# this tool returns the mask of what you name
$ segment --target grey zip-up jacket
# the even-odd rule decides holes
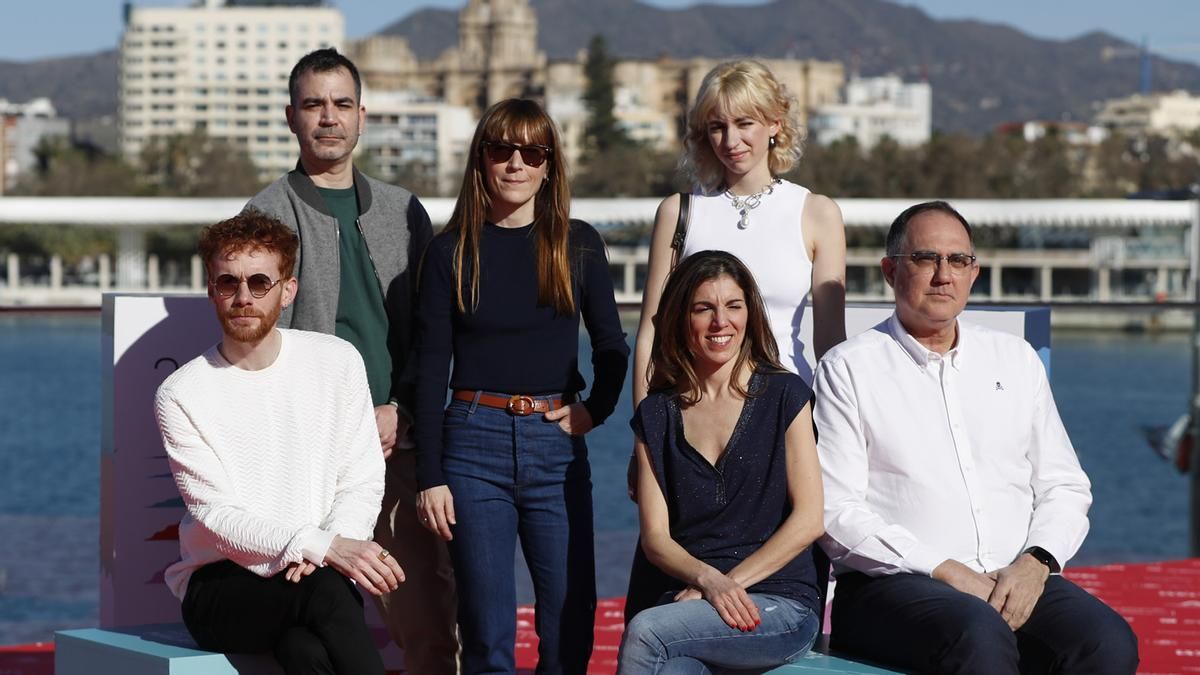
[[[432,236],[431,222],[423,205],[409,191],[369,177],[354,169],[354,180],[360,211],[358,224],[383,295],[389,323],[388,345],[393,364],[391,397],[407,411],[411,411],[415,378],[413,351],[415,289],[419,260]],[[340,286],[339,226],[336,217],[328,210],[315,185],[298,163],[297,168],[267,186],[245,205],[272,215],[297,232],[301,242],[295,272],[300,282],[295,302],[281,313],[279,326],[334,334]]]

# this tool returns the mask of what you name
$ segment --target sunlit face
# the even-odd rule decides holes
[[[931,269],[924,268],[906,257],[913,252],[928,251],[944,256],[956,253],[973,254],[970,238],[963,225],[951,215],[938,211],[925,211],[913,217],[909,222],[905,239],[901,246],[899,259],[886,257],[881,262],[884,277],[894,290],[897,315],[908,330],[917,336],[952,327],[968,301],[970,290],[979,273],[978,264],[973,264],[962,270],[954,270],[944,259]]]
[[[493,202],[493,206],[501,205],[511,208],[524,206],[533,201],[546,182],[550,166],[554,159],[551,155],[537,167],[526,163],[520,151],[513,151],[505,161],[492,161],[488,152],[480,148],[480,158],[486,178],[487,191]],[[531,144],[529,140],[513,140],[506,138],[504,142],[520,146]]]
[[[262,298],[254,298],[245,280],[256,274],[265,274],[273,281],[282,278],[280,270],[280,254],[259,249],[249,250],[244,249],[222,255],[218,254],[209,262],[209,280],[208,295],[214,306],[224,334],[228,338],[238,342],[256,343],[266,337],[275,326],[283,308],[291,304],[294,298],[297,285],[295,278],[290,277],[275,285]],[[224,275],[230,275],[243,281],[232,296],[222,297],[217,293],[212,282]]]
[[[288,124],[298,141],[302,160],[307,164],[319,163],[326,164],[349,161],[365,123],[365,110],[358,100],[352,75],[345,67],[339,67],[332,70],[320,72],[308,71],[300,75],[297,81],[296,97],[286,109]]]
[[[736,359],[742,348],[748,312],[744,291],[730,275],[723,275],[699,285],[693,295],[690,311],[690,324],[689,345],[696,367],[715,370]]]
[[[712,150],[724,167],[728,175],[741,176],[761,167],[765,167],[768,160],[770,138],[778,133],[780,128],[779,122],[766,122],[749,113],[730,113],[716,108],[706,122],[708,137]]]

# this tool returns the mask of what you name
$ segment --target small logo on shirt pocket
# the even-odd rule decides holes
[[[995,391],[1004,391],[1004,387],[1000,381],[996,381],[995,384]]]

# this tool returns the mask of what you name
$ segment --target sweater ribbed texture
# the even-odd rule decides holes
[[[336,337],[281,328],[282,347],[273,365],[253,372],[230,365],[215,346],[175,371],[159,388],[155,402],[155,413],[176,485],[188,510],[179,528],[181,560],[168,568],[164,577],[173,594],[182,599],[193,570],[224,558],[267,578],[304,559],[320,565],[334,535],[363,540],[371,538],[384,490],[384,465],[362,359],[350,344]]]

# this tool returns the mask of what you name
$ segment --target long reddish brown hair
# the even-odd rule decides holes
[[[741,385],[738,375],[747,367],[782,372],[776,343],[768,322],[765,305],[754,279],[747,267],[734,255],[724,251],[707,250],[695,253],[684,259],[671,273],[666,283],[654,320],[655,328],[649,371],[649,388],[653,391],[669,391],[677,393],[684,405],[694,405],[702,396],[699,379],[695,371],[689,338],[691,314],[694,296],[701,284],[728,275],[743,291],[748,312],[744,340],[737,356],[731,381],[734,391],[742,397],[753,395]]]
[[[569,221],[570,191],[558,133],[552,120],[536,102],[525,99],[507,99],[491,106],[480,120],[471,143],[462,185],[456,205],[445,230],[457,232],[457,242],[453,258],[457,306],[460,312],[477,309],[479,299],[479,240],[481,231],[490,211],[491,197],[487,190],[482,145],[487,142],[503,142],[546,145],[551,149],[548,159],[547,180],[535,197],[534,233],[537,253],[538,302],[564,314],[572,314],[575,310],[569,248]]]

